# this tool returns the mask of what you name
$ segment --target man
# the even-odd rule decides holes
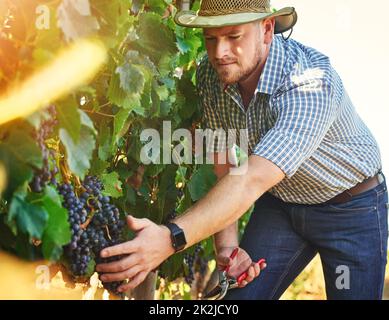
[[[247,171],[240,175],[228,173],[231,166],[218,161],[226,154],[226,149],[214,149],[216,157],[215,171],[219,179],[211,191],[171,225],[159,226],[146,219],[128,218],[129,227],[137,232],[136,239],[102,251],[103,256],[130,254],[121,261],[97,266],[105,281],[131,279],[122,289],[133,288],[143,281],[147,274],[176,251],[192,245],[214,234],[219,268],[230,265],[230,274],[235,276],[247,269],[249,275],[240,288],[229,291],[226,299],[277,299],[318,252],[323,264],[328,299],[382,299],[387,247],[387,191],[381,168],[380,153],[375,139],[357,114],[338,76],[326,56],[293,40],[287,40],[277,34],[290,30],[298,20],[294,8],[286,8],[272,13],[268,0],[203,0],[199,13],[187,11],[176,14],[175,21],[182,26],[203,28],[208,55],[200,64],[197,74],[198,91],[204,110],[204,125],[212,129],[236,129],[247,128],[249,153]],[[255,207],[240,244],[238,243],[236,222],[254,202]],[[260,273],[260,267],[254,262],[260,258],[267,258],[267,268]],[[233,260],[229,259],[231,252],[239,246],[238,257]]]

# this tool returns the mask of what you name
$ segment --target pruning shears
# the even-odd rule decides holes
[[[227,265],[223,270],[219,270],[219,278],[218,285],[214,288],[204,295],[204,299],[215,300],[220,300],[224,298],[226,294],[229,289],[237,288],[241,283],[243,281],[247,278],[248,274],[247,270],[236,278],[228,276],[230,265]],[[231,254],[229,259],[233,260],[236,256],[238,252],[239,248],[235,248]],[[261,259],[256,263],[260,266],[267,261],[265,259]]]

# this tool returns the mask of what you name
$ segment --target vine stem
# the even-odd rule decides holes
[[[104,113],[96,111],[86,110],[87,109],[82,109],[84,112],[92,114],[97,114],[103,116],[114,118],[114,115]]]

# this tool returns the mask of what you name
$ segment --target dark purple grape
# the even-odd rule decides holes
[[[85,276],[88,269],[89,262],[94,259],[96,263],[115,261],[116,257],[108,259],[109,260],[100,258],[100,251],[105,248],[120,243],[122,234],[125,224],[123,220],[120,220],[120,211],[115,205],[111,204],[111,198],[102,194],[103,186],[97,177],[87,176],[82,183],[83,188],[87,191],[82,192],[79,198],[75,193],[72,185],[64,183],[58,186],[58,190],[63,198],[63,206],[68,209],[69,217],[68,219],[71,227],[72,235],[71,243],[65,247],[65,255],[70,265],[70,270],[73,275],[77,277],[81,277]],[[123,282],[115,282],[113,283],[103,283],[104,287],[113,293],[118,294],[117,289]],[[91,219],[85,230],[80,226],[86,222],[89,216]]]
[[[56,186],[57,182],[55,176],[59,171],[56,164],[55,157],[55,151],[47,148],[45,141],[53,134],[54,128],[57,124],[55,106],[51,105],[47,110],[51,118],[41,120],[41,123],[39,127],[33,134],[34,138],[41,150],[42,157],[43,163],[43,168],[34,170],[34,177],[30,185],[32,191],[39,193],[49,184]]]

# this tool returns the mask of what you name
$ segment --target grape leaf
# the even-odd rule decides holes
[[[122,136],[124,135],[126,130],[122,130],[127,127],[126,126],[127,120],[129,116],[129,111],[125,109],[120,109],[118,113],[115,115],[114,120],[114,127],[113,138],[115,143],[117,143]],[[127,129],[130,124],[128,123]]]
[[[79,177],[83,179],[87,171],[90,167],[90,162],[95,145],[95,139],[93,135],[88,127],[82,126],[81,128],[79,141],[76,145],[66,130],[61,128],[59,132],[60,139],[66,149],[66,156],[69,166],[70,170]]]
[[[169,95],[169,91],[167,87],[166,86],[162,86],[154,85],[153,88],[156,92],[161,101],[166,100],[168,99]]]
[[[96,17],[92,16],[90,9],[89,0],[63,0],[58,7],[57,11],[58,25],[63,32],[65,36],[66,41],[70,42],[69,41],[84,37],[89,36],[95,33],[100,27]]]
[[[74,143],[78,143],[79,141],[81,127],[81,123],[80,114],[78,109],[78,105],[75,99],[71,96],[64,100],[59,102],[57,108],[57,116],[59,121],[60,127],[66,130],[72,139]]]
[[[58,193],[51,187],[46,187],[44,196],[41,201],[49,216],[46,229],[44,231],[42,241],[42,251],[45,259],[51,260],[55,261],[59,259],[62,253],[62,246],[67,244],[70,242],[71,238],[70,226],[68,220],[68,215],[67,210],[62,207]]]
[[[47,223],[48,219],[48,214],[45,208],[39,206],[28,202],[25,199],[27,195],[23,192],[16,192],[13,197],[10,205],[8,217],[8,222],[15,220],[17,224],[19,230],[23,233],[27,234],[31,237],[38,239],[42,239],[42,235]]]
[[[122,182],[120,181],[119,176],[117,172],[112,172],[110,173],[101,175],[101,180],[104,186],[104,190],[102,193],[107,196],[113,197],[114,198],[118,198],[122,196],[123,194],[122,186]]]
[[[78,111],[80,115],[81,124],[89,128],[96,136],[97,132],[94,126],[93,122],[85,112],[79,109],[78,110]]]
[[[192,200],[196,201],[200,199],[212,188],[216,181],[216,176],[213,171],[213,165],[199,165],[198,169],[194,172],[188,184],[188,186]]]
[[[145,79],[143,69],[136,65],[132,65],[126,62],[124,65],[118,67],[115,71],[119,76],[120,82],[120,87],[125,91],[130,94],[138,94],[142,93],[145,83]]]
[[[170,213],[171,211],[175,209],[175,204],[177,196],[177,189],[175,185],[175,178],[177,169],[177,165],[167,165],[164,170],[161,174],[159,189],[158,194],[158,205],[159,209],[158,213],[158,217],[153,217],[157,223],[161,223],[165,215]]]
[[[90,167],[89,173],[92,175],[100,175],[104,172],[105,172],[108,167],[109,167],[109,163],[100,159],[97,157],[93,157],[93,160],[91,164],[91,169]]]
[[[42,156],[38,146],[31,136],[28,133],[21,130],[12,130],[8,137],[4,141],[0,143],[0,162],[2,162],[5,167],[8,177],[8,184],[4,194],[5,199],[9,199],[15,190],[26,181],[30,181],[33,175],[32,166],[39,168],[42,168]]]
[[[174,39],[173,31],[161,23],[161,16],[151,12],[140,14],[139,19],[139,25],[138,34],[141,35],[139,40],[134,44],[140,47],[154,62],[158,62],[161,57],[165,54],[175,54],[177,50]]]
[[[109,86],[107,94],[108,99],[111,103],[119,106],[128,110],[131,110],[136,108],[140,108],[140,94],[133,94],[131,95],[124,91],[121,87],[119,74],[115,73],[112,76]]]
[[[102,122],[100,126],[100,133],[98,137],[98,155],[101,160],[106,161],[111,157],[114,149],[114,144],[113,146],[112,139],[111,130],[109,126],[108,126],[106,122]]]

